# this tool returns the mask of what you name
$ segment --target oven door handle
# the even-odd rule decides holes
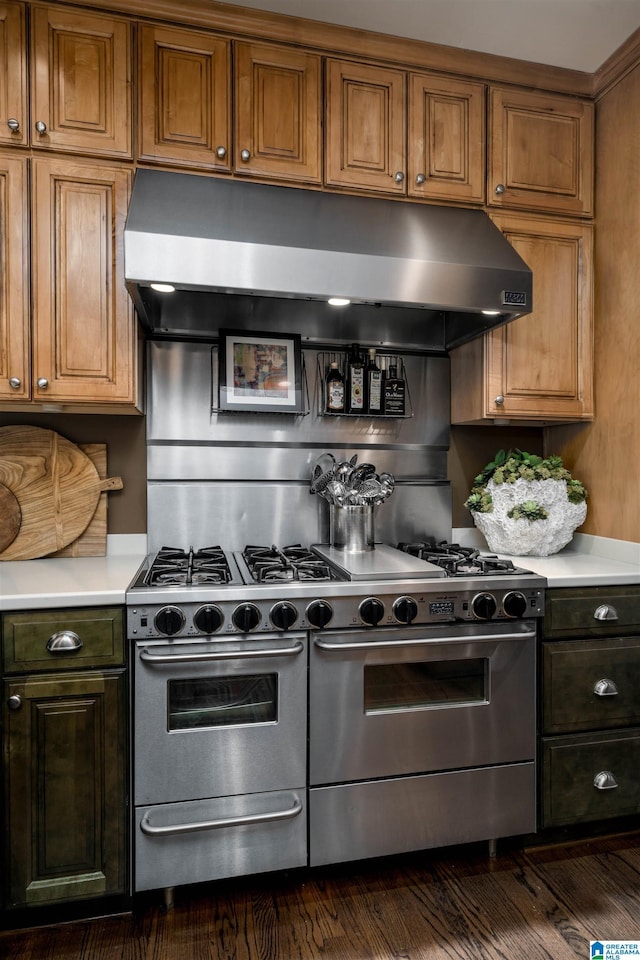
[[[212,820],[153,827],[149,821],[149,811],[145,812],[140,823],[140,830],[148,836],[165,836],[183,834],[207,830],[250,825],[293,819],[301,813],[303,808],[302,804],[298,797],[294,795],[293,805],[287,809],[243,816],[223,818]]]
[[[453,636],[433,638],[424,637],[408,640],[371,641],[333,643],[333,642],[321,639],[314,639],[314,644],[323,650],[335,652],[361,650],[377,650],[383,648],[400,648],[449,643],[474,643],[480,641],[524,640],[536,634],[503,634],[464,636]]]
[[[141,649],[139,654],[140,660],[146,663],[158,665],[192,662],[198,662],[245,659],[260,659],[270,657],[285,657],[299,655],[304,649],[304,644],[299,641],[290,647],[242,650],[230,651],[212,651],[200,654],[152,654],[145,648]]]

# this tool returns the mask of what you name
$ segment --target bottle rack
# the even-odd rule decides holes
[[[386,376],[390,365],[396,365],[398,378],[405,381],[405,410],[404,415],[395,414],[359,412],[354,413],[327,411],[326,406],[326,377],[332,362],[336,362],[345,381],[345,389],[347,381],[347,363],[349,354],[349,350],[334,350],[317,353],[317,411],[319,416],[326,417],[338,417],[398,420],[399,419],[409,419],[414,417],[410,390],[404,362],[399,354],[378,352],[376,348],[376,360]]]

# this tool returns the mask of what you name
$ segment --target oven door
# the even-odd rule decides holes
[[[306,777],[306,634],[277,634],[248,639],[234,638],[137,642],[134,672],[134,789],[136,806],[304,788]]]
[[[313,635],[310,668],[310,784],[314,786],[531,760],[535,757],[535,686],[536,630],[533,620],[510,623],[458,624],[370,631],[320,632]]]

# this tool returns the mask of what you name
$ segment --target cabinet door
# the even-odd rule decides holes
[[[484,85],[412,73],[409,83],[408,194],[413,197],[484,202],[485,164],[484,138],[485,122],[485,96]]]
[[[11,907],[38,905],[126,892],[126,747],[125,724],[126,685],[124,671],[106,673],[79,673],[56,677],[31,676],[4,683],[4,755],[8,760],[5,781],[6,836],[9,844],[8,858],[7,903]]]
[[[29,318],[28,270],[29,260],[27,217],[27,159],[0,154],[0,399],[17,399],[28,400],[30,395],[30,379],[29,352],[30,345]]]
[[[44,401],[133,403],[136,398],[136,339],[132,306],[124,285],[123,235],[130,185],[130,171],[121,168],[69,160],[36,158],[33,162],[33,263],[32,267],[34,344],[33,357],[34,399]]]
[[[492,218],[533,272],[533,312],[509,323],[451,352],[452,423],[468,423],[491,419],[508,419],[544,422],[567,422],[593,419],[593,371],[592,228],[586,225],[518,215],[495,214]]]
[[[402,195],[406,194],[406,113],[405,74],[399,71],[346,61],[329,59],[326,66],[326,155],[325,182],[331,185]]]
[[[593,211],[594,149],[594,104],[563,96],[494,88],[490,94],[489,133],[489,174],[487,202],[492,205],[591,216]]]
[[[23,3],[10,2],[0,2],[0,143],[8,143],[22,145],[28,145],[27,84],[27,71],[25,9]]]
[[[207,33],[154,26],[139,26],[140,56],[139,61],[140,110],[139,125],[139,157],[143,160],[159,160],[181,165],[228,171],[231,163],[230,138],[230,42]]]
[[[131,158],[131,27],[127,20],[55,6],[33,6],[31,18],[32,41],[31,84],[31,140],[34,147],[127,158]]]
[[[281,47],[264,44],[235,43],[235,168],[238,173],[311,183],[321,183],[321,61],[319,56]]]

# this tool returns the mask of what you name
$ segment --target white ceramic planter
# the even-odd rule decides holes
[[[562,480],[529,480],[519,479],[512,483],[495,484],[491,478],[486,487],[493,500],[493,511],[488,513],[473,512],[474,523],[486,538],[490,550],[497,553],[519,556],[548,556],[556,553],[570,542],[574,532],[585,520],[587,509],[586,502],[575,504],[568,501],[566,483]],[[527,501],[534,501],[546,509],[549,515],[545,520],[510,519],[507,515],[513,507]]]

